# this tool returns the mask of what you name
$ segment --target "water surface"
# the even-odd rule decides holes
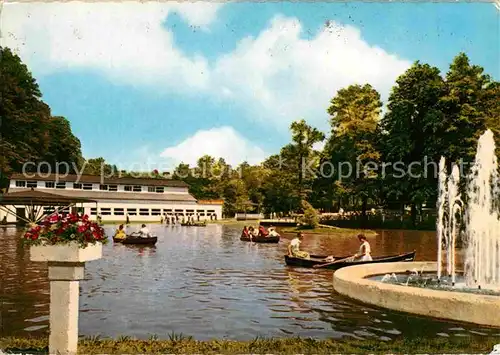
[[[500,331],[477,326],[441,321],[394,312],[362,304],[339,295],[332,290],[332,270],[294,268],[285,266],[283,258],[287,245],[286,237],[278,244],[257,244],[239,241],[240,226],[210,225],[206,228],[152,225],[151,230],[160,237],[155,248],[110,244],[104,246],[103,259],[86,263],[86,281],[81,282],[79,334],[116,337],[122,334],[144,339],[155,333],[160,338],[167,338],[170,332],[191,335],[200,340],[219,338],[244,340],[262,336],[296,336],[322,338],[340,338],[345,336],[389,340],[399,337],[476,336],[500,335]],[[14,228],[0,228],[0,278],[0,336],[45,334],[48,330],[49,298],[49,287],[46,264],[29,262],[29,250],[20,246],[18,242],[21,231]],[[435,232],[395,231],[379,231],[379,236],[369,239],[374,255],[387,255],[417,250],[417,260],[435,260],[436,246]],[[304,240],[303,249],[316,254],[346,255],[356,251],[359,245],[355,237],[325,237],[310,235]],[[109,225],[106,230],[110,236],[115,227]]]

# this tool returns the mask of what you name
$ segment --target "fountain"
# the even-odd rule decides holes
[[[479,139],[475,162],[472,168],[471,178],[467,190],[468,204],[465,222],[466,229],[465,236],[466,243],[465,278],[467,286],[483,288],[500,288],[500,222],[499,215],[500,193],[500,182],[498,174],[498,164],[495,152],[495,146],[493,133],[489,130]]]
[[[459,168],[455,163],[451,167],[451,174],[447,175],[445,158],[441,158],[439,164],[437,212],[436,230],[437,246],[437,262],[412,262],[357,265],[337,270],[334,275],[334,287],[337,292],[364,302],[392,309],[429,316],[500,327],[500,236],[500,182],[493,133],[488,129],[479,139],[474,163],[466,180],[461,180]],[[463,271],[457,271],[456,247],[459,240],[463,242],[465,252]]]
[[[471,170],[466,191],[466,204],[465,215],[461,215],[463,203],[458,192],[459,180],[459,171],[457,165],[453,165],[451,175],[446,179],[445,161],[442,157],[439,166],[437,237],[438,242],[437,275],[439,281],[442,276],[442,241],[446,243],[446,270],[454,286],[456,277],[455,266],[455,247],[461,222],[465,230],[462,235],[466,245],[464,276],[466,286],[482,289],[500,289],[500,222],[498,209],[499,205],[500,193],[498,174],[498,165],[495,153],[495,146],[493,134],[489,129],[480,137],[474,164]]]

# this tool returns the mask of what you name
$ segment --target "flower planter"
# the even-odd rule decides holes
[[[50,324],[49,353],[60,355],[76,355],[78,338],[79,294],[79,280],[84,279],[85,262],[102,258],[102,245],[108,243],[103,228],[91,221],[87,215],[82,216],[74,214],[64,215],[54,214],[49,216],[39,224],[31,226],[24,235],[23,242],[30,246],[30,260],[36,262],[48,262],[48,274],[50,282]]]
[[[79,280],[83,280],[85,262],[102,258],[102,243],[98,242],[82,247],[76,242],[71,242],[67,244],[51,245],[34,245],[30,247],[30,261],[48,263],[50,286],[50,322],[49,355],[77,355],[79,303]]]
[[[37,262],[46,262],[69,263],[83,263],[88,261],[100,259],[102,256],[102,243],[98,242],[94,244],[89,244],[83,248],[76,242],[72,242],[67,244],[53,245],[35,245],[30,247],[30,260]]]

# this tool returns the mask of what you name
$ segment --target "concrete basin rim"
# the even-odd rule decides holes
[[[448,299],[452,297],[456,300],[473,303],[483,302],[488,303],[492,302],[496,304],[500,303],[500,296],[467,293],[458,291],[439,290],[409,286],[391,284],[367,279],[369,277],[383,275],[397,271],[393,271],[382,273],[381,271],[377,272],[370,272],[370,269],[377,269],[383,265],[395,263],[377,263],[379,264],[355,265],[336,270],[333,276],[335,289],[335,280],[353,283],[364,286],[376,288],[385,291],[393,292],[402,295],[411,295],[415,297],[428,298]],[[421,266],[426,265],[436,265],[436,262],[403,262],[400,264],[411,265],[417,265]],[[437,272],[437,267],[432,270],[427,270]],[[365,273],[362,273],[358,270],[365,270]],[[418,289],[418,296],[414,293]],[[356,298],[348,294],[347,297]]]

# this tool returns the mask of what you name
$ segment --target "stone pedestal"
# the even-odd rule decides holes
[[[84,270],[85,262],[98,259],[102,257],[102,243],[91,244],[84,248],[79,247],[78,243],[72,243],[67,245],[54,245],[34,246],[30,248],[30,259],[33,261],[48,262],[50,286],[50,322],[49,355],[73,355],[77,353],[78,333],[79,297],[79,280],[84,279]]]

